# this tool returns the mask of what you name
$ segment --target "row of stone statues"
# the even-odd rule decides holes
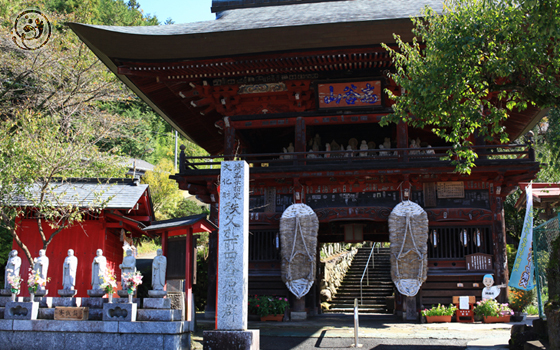
[[[330,143],[326,143],[324,147],[322,147],[321,138],[317,133],[314,138],[309,141],[309,146],[312,146],[309,150],[308,158],[312,158],[323,157],[327,158],[331,157],[348,157],[357,156],[364,157],[377,155],[382,156],[398,155],[398,151],[378,151],[372,152],[377,146],[374,141],[367,142],[366,140],[362,140],[358,146],[358,140],[354,138],[350,139],[345,149],[344,145],[340,145],[334,140]],[[284,159],[293,159],[295,156],[288,154],[294,152],[294,148],[293,143],[289,143],[289,146],[283,148],[284,155],[279,158]],[[409,155],[426,154],[434,154],[431,145],[425,145],[426,150],[413,150],[409,151]],[[378,145],[378,149],[381,150],[394,148],[390,138],[386,136],[383,143]],[[411,139],[409,147],[413,149],[422,148],[421,141],[418,137],[417,139]],[[317,155],[312,153],[322,151],[327,152],[340,150],[353,151],[360,151],[353,153],[353,152],[333,154],[328,153]]]
[[[58,291],[61,296],[73,296],[77,293],[75,289],[76,283],[76,276],[78,261],[73,249],[68,249],[68,255],[63,262],[63,289]],[[157,249],[157,256],[153,259],[152,268],[152,286],[154,291],[163,291],[166,283],[166,273],[167,261],[166,257],[162,255],[162,249]],[[92,262],[92,271],[91,282],[93,294],[99,294],[101,290],[101,285],[103,282],[103,277],[107,270],[107,260],[101,249],[97,249],[96,254]],[[4,285],[7,290],[9,285],[8,276],[20,276],[21,260],[17,250],[12,250],[9,255],[5,272]],[[43,249],[39,251],[39,257],[35,258],[33,264],[33,270],[41,279],[46,280],[49,266],[49,259],[46,255]],[[121,270],[121,284],[124,291],[125,285],[123,278],[125,274],[136,272],[136,259],[133,255],[131,249],[127,249],[123,262],[118,266]],[[39,285],[37,291],[36,295],[46,295],[45,286]]]

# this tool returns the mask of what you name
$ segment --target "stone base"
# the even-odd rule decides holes
[[[118,290],[117,293],[118,294],[120,298],[128,298],[128,291],[126,290]]]
[[[171,309],[166,310],[158,309],[139,309],[137,312],[137,321],[159,321],[166,322],[177,321],[181,321],[182,314],[181,310]]]
[[[43,320],[54,320],[55,308],[39,308],[37,318]]]
[[[209,350],[260,350],[260,334],[259,330],[248,330],[246,331],[203,331],[203,350]]]
[[[137,315],[137,305],[134,303],[130,304],[126,303],[108,303],[103,305],[103,321],[110,321],[131,322],[135,322]]]
[[[58,295],[61,297],[71,298],[75,296],[77,294],[77,290],[64,289],[62,290],[58,290]]]
[[[290,315],[291,321],[302,321],[307,319],[307,312],[303,311],[304,312],[296,312],[292,311]]]
[[[150,297],[155,298],[162,298],[166,296],[167,295],[167,291],[153,290],[149,290],[148,293]]]
[[[128,303],[128,298],[113,298],[113,304],[124,304]],[[136,304],[138,309],[141,308],[141,298],[133,298],[133,304]]]
[[[82,298],[78,297],[77,298],[65,297],[55,297],[51,298],[51,306],[49,307],[79,307],[81,306]]]
[[[7,302],[4,314],[4,319],[19,320],[37,320],[39,306],[39,302]]]
[[[90,313],[92,309],[102,309],[104,303],[108,303],[108,298],[94,297],[90,297],[88,298],[82,298],[81,301],[81,306],[90,308]]]
[[[11,296],[9,297],[7,297],[3,296],[5,297],[0,297],[0,308],[1,308],[5,307],[8,302],[11,302]],[[25,301],[23,297],[18,296],[17,298],[16,296],[16,301],[21,302]]]
[[[89,309],[89,320],[92,320],[99,321],[103,320],[103,309]]]
[[[171,309],[171,300],[169,299],[157,298],[144,298],[143,301],[143,308],[146,309]]]
[[[101,289],[93,289],[91,290],[87,290],[87,292],[88,296],[93,297],[102,297],[106,294],[105,290]]]
[[[54,297],[48,297],[44,296],[40,297],[35,296],[34,298],[34,302],[39,302],[39,307],[42,308],[50,308],[54,305],[52,305]],[[30,302],[30,297],[23,297],[23,301],[28,302]],[[58,299],[63,299],[61,298],[55,298]]]
[[[0,349],[48,349],[65,350],[88,349],[156,349],[166,350],[191,349],[191,335],[188,330],[190,322],[111,322],[89,321],[66,321],[44,320],[31,321],[17,320],[6,320],[0,319]]]
[[[36,297],[43,297],[47,295],[48,294],[48,290],[38,290],[34,293]]]
[[[0,295],[5,296],[11,296],[12,292],[11,293],[11,289],[0,289]]]

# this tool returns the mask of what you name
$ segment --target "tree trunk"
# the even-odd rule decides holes
[[[27,258],[30,265],[31,266],[33,266],[33,259],[27,246],[23,243],[19,237],[16,232],[16,228],[14,227],[10,232],[12,236],[18,245],[24,252]]]

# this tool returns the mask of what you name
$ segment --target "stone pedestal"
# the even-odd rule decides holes
[[[117,293],[118,294],[120,298],[128,298],[128,294],[129,295],[127,290],[118,290]],[[136,292],[134,293],[133,294],[133,295],[137,293]]]
[[[64,289],[62,290],[58,290],[58,295],[61,297],[70,298],[74,297],[77,293],[77,290]]]
[[[0,289],[0,295],[5,296],[9,296],[13,293],[11,293],[11,289]]]
[[[48,290],[38,290],[34,293],[35,297],[44,297],[48,294]]]
[[[91,290],[87,290],[87,292],[88,296],[93,297],[102,297],[106,294],[105,290],[101,289],[93,289]]]
[[[137,314],[137,321],[149,321],[153,322],[155,321],[164,322],[181,321],[182,315],[181,310],[173,309],[138,309]]]
[[[162,298],[166,296],[167,296],[167,291],[151,290],[149,290],[148,293],[150,297],[155,298]]]
[[[203,331],[203,350],[256,350],[260,349],[260,335],[259,330],[249,330],[245,331]]]
[[[79,298],[65,297],[53,297],[52,299],[51,297],[51,302],[49,307],[79,307],[81,306],[82,298],[78,297]],[[43,307],[42,304],[41,307]]]
[[[88,298],[82,298],[81,302],[81,306],[90,308],[91,309],[102,309],[104,304],[109,302],[107,298],[94,297],[90,297]]]
[[[69,300],[66,298],[56,298],[43,296],[41,297],[34,296],[34,302],[39,302],[39,307],[42,308],[49,308],[53,307],[53,299],[64,299]],[[23,301],[28,302],[30,302],[30,297],[23,297]]]
[[[155,298],[144,298],[143,301],[143,308],[146,309],[171,309],[171,300],[169,299]]]
[[[37,320],[37,318],[39,307],[39,302],[7,302],[4,314],[4,319],[21,320]]]
[[[307,312],[304,311],[300,312],[296,311],[292,311],[290,314],[290,317],[291,321],[302,321],[307,319]]]
[[[137,315],[137,305],[134,303],[130,304],[126,303],[107,303],[103,305],[103,321],[110,321],[131,322],[135,322]]]
[[[416,300],[416,296],[412,297],[406,297],[405,302],[405,309],[403,313],[403,320],[406,321],[417,321],[419,316],[416,305],[417,305]]]

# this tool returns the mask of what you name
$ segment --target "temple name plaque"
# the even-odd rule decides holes
[[[437,182],[437,198],[465,198],[464,186],[464,182],[460,181],[456,181],[452,182]]]

